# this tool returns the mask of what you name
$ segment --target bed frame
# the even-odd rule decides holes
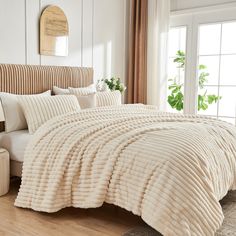
[[[41,93],[47,90],[52,90],[53,85],[63,88],[72,87],[82,87],[90,85],[93,81],[93,68],[77,67],[53,66],[22,65],[4,64],[0,64],[0,92],[7,92],[17,94],[34,94]],[[22,163],[15,161],[11,161],[11,176],[21,176],[22,167]],[[0,132],[4,131],[4,122],[0,122]]]

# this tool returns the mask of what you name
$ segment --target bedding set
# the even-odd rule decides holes
[[[69,98],[74,96],[68,95],[69,104],[74,108],[59,115],[60,107],[69,105],[57,105],[57,99],[24,97],[20,101],[30,133],[34,133],[25,150],[23,168],[22,183],[14,206],[46,212],[56,212],[63,208],[72,206],[82,208],[100,207],[104,202],[119,206],[138,215],[151,226],[164,235],[213,235],[221,225],[224,217],[219,201],[226,195],[228,191],[236,189],[236,128],[225,122],[201,116],[184,115],[159,112],[156,107],[138,104],[132,105],[93,107],[89,109],[77,109],[75,100]],[[46,112],[40,119],[36,114],[43,108]]]
[[[24,151],[36,128],[37,128],[47,120],[57,115],[63,114],[73,110],[112,105],[121,105],[121,95],[119,91],[109,92],[110,91],[102,92],[97,92],[94,84],[89,85],[91,86],[85,87],[63,89],[53,85],[53,95],[75,95],[78,101],[75,101],[75,97],[69,97],[51,96],[51,89],[43,93],[34,95],[18,95],[4,92],[0,92],[0,98],[5,119],[5,132],[0,132],[0,147],[7,149],[10,155],[12,162],[11,166],[14,173],[17,173],[17,176],[21,176],[21,169]],[[29,106],[35,105],[38,108],[33,115],[37,118],[36,127],[31,126],[31,130],[28,131],[28,127],[25,114],[23,110],[25,98],[29,96],[32,101],[24,107],[27,110]],[[53,108],[46,112],[47,105]],[[28,121],[32,117],[27,117]]]

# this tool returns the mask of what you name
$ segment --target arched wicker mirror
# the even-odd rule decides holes
[[[41,16],[40,23],[40,54],[44,55],[53,56],[67,56],[68,54],[68,42],[69,30],[67,18],[62,9],[56,6],[48,6],[43,12]]]

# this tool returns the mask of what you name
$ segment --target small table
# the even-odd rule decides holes
[[[9,154],[7,150],[2,148],[0,148],[0,196],[4,195],[9,192],[10,175],[10,163]]]

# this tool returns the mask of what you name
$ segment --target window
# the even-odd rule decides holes
[[[228,121],[228,122],[235,123],[236,103],[236,33],[236,22],[229,22],[223,23],[211,24],[204,24],[199,27],[199,48],[198,57],[199,65],[203,65],[206,67],[202,70],[199,70],[198,75],[202,73],[206,73],[206,81],[205,85],[201,88],[199,87],[200,94],[206,93],[210,96],[216,96],[211,98],[216,100],[205,110],[197,112],[200,114],[204,114]]]
[[[184,96],[184,113],[207,115],[227,121],[236,125],[236,35],[236,3],[229,8],[220,6],[219,9],[206,8],[194,10],[189,14],[191,12],[179,12],[174,14],[171,18],[171,28],[169,36],[169,73],[168,78],[175,78],[176,83],[183,84]],[[184,67],[182,71],[174,66],[173,60],[175,57],[174,52],[176,49],[184,52]],[[177,109],[170,106],[169,111]],[[167,94],[171,94],[170,88]],[[170,85],[170,80],[167,84]]]
[[[185,69],[185,65],[182,60],[183,56],[181,55],[185,55],[186,49],[186,27],[175,27],[170,29],[169,45],[168,68],[168,83],[167,90],[168,88],[167,95],[168,93],[167,104],[167,110],[171,112],[182,111],[183,109],[183,102],[184,102],[182,97],[184,93],[184,87]]]

